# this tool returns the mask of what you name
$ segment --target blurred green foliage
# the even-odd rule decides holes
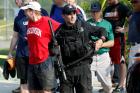
[[[53,2],[53,0],[39,0],[39,1],[43,8],[47,10],[48,12],[49,13],[51,9],[51,6]]]
[[[102,4],[103,4],[103,9],[106,7],[107,3],[106,4],[107,0],[89,0],[91,1],[87,0],[79,0],[77,1],[81,1],[77,3],[83,8],[86,13],[89,13],[90,9],[91,3],[98,1]],[[132,5],[130,1],[131,0],[120,0],[120,2],[126,5],[131,9],[132,9]]]

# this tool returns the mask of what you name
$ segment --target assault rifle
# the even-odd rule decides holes
[[[54,32],[52,25],[52,24],[51,20],[48,20],[48,21],[50,28],[52,36],[53,44],[53,50],[52,51],[53,53],[56,57],[57,64],[56,62],[57,68],[56,68],[58,71],[58,75],[59,73],[60,78],[63,78],[63,80],[67,80],[66,74],[64,69],[64,65],[62,59],[60,48],[60,44],[59,46],[58,43],[55,37]]]

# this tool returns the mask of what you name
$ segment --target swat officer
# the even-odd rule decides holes
[[[96,41],[95,50],[97,50],[102,46],[103,42],[106,38],[106,32],[103,28],[92,26],[84,21],[77,19],[76,14],[76,9],[74,6],[67,4],[69,5],[64,6],[62,13],[62,15],[65,21],[65,23],[61,25],[59,30],[54,34],[56,34],[56,38],[61,49],[62,59],[64,64],[66,68],[65,71],[66,71],[67,81],[63,81],[60,77],[60,93],[92,93],[91,80],[90,64],[92,61],[92,59],[89,54],[88,56],[85,55],[89,53],[89,51],[93,49],[90,47],[89,46],[90,38],[90,35],[95,35],[99,37],[100,38],[97,42]],[[79,60],[79,62],[74,64],[68,67],[67,66],[71,63],[76,62],[74,61]],[[94,46],[94,44],[90,44],[92,46]],[[80,61],[79,59],[81,59]]]

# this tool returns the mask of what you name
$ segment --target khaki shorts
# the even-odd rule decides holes
[[[106,53],[101,54],[103,55],[99,55],[93,56],[93,61],[91,65],[92,79],[92,85],[94,89],[94,81],[96,75],[97,77],[99,82],[101,82],[101,84],[104,90],[108,93],[110,93],[112,90],[112,88],[111,75],[112,69],[110,57],[108,52]]]

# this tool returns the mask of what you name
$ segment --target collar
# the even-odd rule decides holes
[[[97,23],[102,22],[104,20],[101,18],[97,21],[93,19],[94,22]]]

